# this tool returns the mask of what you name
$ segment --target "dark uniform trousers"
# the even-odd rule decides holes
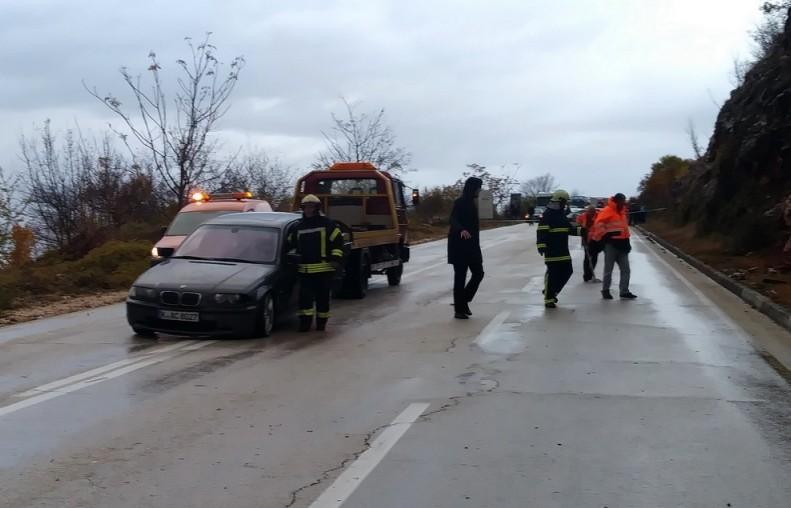
[[[545,276],[545,286],[544,290],[545,298],[545,302],[556,302],[557,296],[572,276],[573,272],[573,268],[571,260],[566,261],[555,261],[546,263],[547,270]]]
[[[320,320],[324,321],[330,317],[330,294],[335,272],[323,272],[311,274],[299,274],[299,310],[298,314],[302,318],[312,319],[314,315]],[[315,312],[314,309],[314,300],[315,302]]]

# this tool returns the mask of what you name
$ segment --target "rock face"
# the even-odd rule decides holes
[[[746,74],[743,84],[732,92],[729,99],[720,110],[705,157],[695,164],[682,184],[682,190],[677,206],[676,217],[681,223],[696,222],[703,233],[719,233],[727,237],[733,251],[744,252],[776,244],[782,247],[788,236],[784,219],[783,205],[791,194],[791,19],[787,18],[784,32],[772,50]]]

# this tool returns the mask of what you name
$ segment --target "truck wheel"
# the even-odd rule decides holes
[[[397,286],[400,284],[403,272],[403,264],[397,265],[399,266],[388,269],[386,273],[389,286]]]
[[[344,280],[344,285],[343,294],[346,298],[357,299],[361,299],[366,296],[368,288],[369,269],[367,260],[364,256],[360,256],[359,262],[352,267],[350,267]]]

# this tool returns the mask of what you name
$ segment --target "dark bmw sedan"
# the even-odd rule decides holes
[[[279,314],[284,314],[294,303],[296,272],[288,263],[286,241],[290,230],[300,218],[299,214],[268,212],[249,212],[223,215],[203,224],[185,240],[172,257],[148,270],[137,279],[129,292],[127,303],[127,321],[138,335],[151,335],[157,332],[179,335],[246,337],[263,337],[269,335]]]

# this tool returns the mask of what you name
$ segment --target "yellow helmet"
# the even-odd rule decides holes
[[[557,190],[552,194],[551,201],[557,202],[562,201],[569,201],[570,197],[568,192],[564,190],[560,189],[561,190]]]
[[[301,205],[312,204],[317,204],[317,205],[321,203],[320,199],[316,196],[312,194],[307,194],[301,201]]]

